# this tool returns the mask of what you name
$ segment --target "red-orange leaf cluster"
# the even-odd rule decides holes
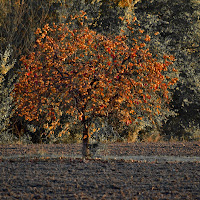
[[[40,123],[44,118],[47,122],[51,122],[61,117],[59,110],[73,116],[77,116],[80,121],[88,126],[95,117],[106,117],[115,113],[123,121],[128,125],[132,123],[134,119],[141,120],[143,116],[146,112],[151,119],[154,114],[161,114],[156,106],[163,102],[168,102],[168,88],[175,83],[177,79],[166,77],[162,71],[167,71],[169,67],[174,59],[172,56],[164,56],[164,62],[158,62],[146,48],[145,42],[150,40],[150,35],[141,35],[145,32],[139,29],[141,40],[133,38],[134,34],[131,27],[131,23],[128,23],[128,30],[130,33],[132,42],[130,45],[130,38],[125,35],[126,32],[117,36],[109,37],[99,34],[81,23],[77,29],[71,29],[69,24],[54,25],[51,27],[47,24],[41,29],[37,29],[36,34],[37,38],[34,50],[29,56],[24,56],[20,59],[24,66],[21,73],[18,84],[16,84],[13,95],[18,107],[18,112],[20,116],[24,116],[26,120],[33,121]],[[72,22],[77,20],[83,22],[85,18],[85,13],[83,13],[72,18]]]

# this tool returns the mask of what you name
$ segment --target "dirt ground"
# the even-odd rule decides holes
[[[200,161],[188,162],[169,162],[156,160],[151,162],[144,160],[140,161],[134,160],[109,160],[95,159],[85,160],[74,157],[81,154],[81,144],[60,144],[56,145],[0,145],[0,199],[67,199],[142,199],[200,199]],[[184,143],[119,143],[103,145],[98,153],[100,155],[131,156],[137,155],[150,156],[154,155],[161,156],[175,156],[200,157],[200,144],[196,142],[194,143],[186,142]],[[71,155],[71,158],[67,158],[63,155]],[[51,156],[51,155],[59,155],[56,157]]]

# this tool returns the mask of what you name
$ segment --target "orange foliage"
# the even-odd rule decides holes
[[[89,29],[84,23],[79,23],[79,27],[72,29],[69,24],[54,25],[51,27],[47,24],[41,29],[37,29],[35,33],[37,37],[33,52],[28,56],[22,56],[21,60],[23,66],[19,81],[15,86],[13,96],[18,107],[18,114],[27,120],[39,123],[44,122],[52,122],[61,117],[62,112],[77,117],[81,122],[89,125],[93,118],[98,117],[107,117],[114,113],[118,113],[117,116],[128,125],[137,119],[142,120],[142,113],[147,112],[150,118],[155,114],[160,114],[157,106],[160,104],[160,100],[168,102],[168,89],[169,85],[173,85],[177,80],[164,76],[162,72],[167,70],[174,59],[172,56],[164,56],[164,63],[159,63],[145,47],[145,41],[150,41],[150,36],[144,35],[141,42],[132,37],[132,44],[128,43],[128,38],[125,33],[111,37],[107,37]],[[84,12],[72,18],[72,22],[75,21],[84,22],[86,14]],[[139,29],[140,36],[144,31]],[[132,23],[128,23],[129,28]],[[130,27],[128,30],[132,33]]]

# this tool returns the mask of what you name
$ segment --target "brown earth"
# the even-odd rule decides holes
[[[200,161],[188,162],[177,162],[153,161],[152,162],[132,160],[109,160],[95,159],[85,160],[74,157],[81,154],[81,144],[59,144],[57,145],[0,145],[0,199],[95,199],[162,199],[200,199]],[[200,157],[200,143],[185,142],[183,143],[119,143],[102,145],[102,149],[97,153],[100,155],[107,155],[124,156],[139,155],[150,156],[154,155],[161,156],[175,156]],[[71,158],[66,158],[65,155],[71,155]]]

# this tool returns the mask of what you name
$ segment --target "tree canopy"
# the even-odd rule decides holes
[[[88,156],[88,148],[89,128],[92,122],[97,118],[105,118],[114,116],[127,125],[135,123],[145,117],[149,118],[154,123],[154,115],[160,115],[160,109],[169,102],[168,88],[176,82],[178,78],[170,78],[166,73],[174,60],[173,56],[164,55],[163,62],[158,62],[157,58],[153,56],[146,46],[151,37],[145,34],[143,30],[138,29],[138,39],[134,38],[135,31],[134,26],[136,18],[132,22],[126,21],[127,30],[122,30],[119,35],[105,36],[89,29],[86,22],[87,18],[86,13],[82,13],[73,17],[69,23],[50,26],[47,23],[42,29],[38,28],[36,32],[37,38],[34,50],[30,55],[21,57],[23,68],[18,82],[15,86],[13,95],[17,106],[17,113],[26,120],[31,121],[36,125],[41,124],[44,128],[48,128],[52,134],[59,121],[63,113],[70,115],[79,120],[83,125],[83,155]]]

